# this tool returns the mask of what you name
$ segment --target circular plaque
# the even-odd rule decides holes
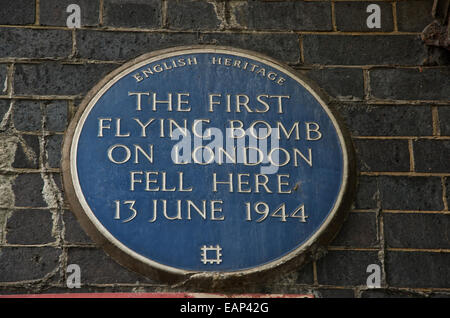
[[[298,266],[335,235],[345,215],[354,185],[352,147],[340,123],[327,104],[327,100],[312,83],[289,67],[257,53],[232,48],[212,46],[195,46],[174,48],[143,55],[123,65],[103,79],[85,97],[69,127],[64,140],[62,168],[65,191],[73,211],[88,234],[118,262],[134,270],[157,279],[169,282],[198,277],[222,279],[235,278],[245,279],[271,272],[281,266]]]

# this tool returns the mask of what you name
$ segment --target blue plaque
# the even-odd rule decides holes
[[[182,279],[201,272],[203,276],[238,277],[266,272],[284,264],[300,264],[320,245],[326,244],[337,231],[342,221],[353,185],[353,162],[348,138],[318,89],[300,74],[276,61],[256,53],[231,48],[210,46],[194,46],[169,49],[142,56],[124,65],[106,77],[86,96],[69,128],[65,138],[62,163],[64,184],[72,209],[87,232],[119,262],[139,272],[170,281]]]

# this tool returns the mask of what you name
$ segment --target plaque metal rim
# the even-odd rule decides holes
[[[338,114],[329,105],[329,97],[313,82],[289,66],[263,54],[247,50],[224,46],[204,45],[181,46],[150,52],[137,57],[125,63],[107,75],[90,90],[83,99],[68,127],[63,141],[61,165],[64,191],[72,211],[88,235],[108,254],[119,263],[132,270],[162,282],[172,283],[197,277],[199,281],[243,279],[266,276],[272,269],[281,268],[291,269],[301,265],[315,257],[321,247],[329,243],[337,233],[346,217],[351,204],[356,185],[356,167],[354,157],[354,150],[350,136]],[[76,164],[77,143],[85,120],[96,103],[106,90],[123,77],[145,65],[153,62],[178,55],[197,53],[210,53],[227,54],[251,59],[270,66],[284,73],[305,88],[320,104],[332,122],[339,138],[343,156],[343,168],[342,183],[333,208],[317,230],[302,244],[287,254],[265,264],[242,270],[228,271],[189,271],[158,263],[133,251],[115,238],[98,220],[91,210],[85,199],[78,182]]]

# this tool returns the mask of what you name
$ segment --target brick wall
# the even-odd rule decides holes
[[[424,46],[419,34],[431,20],[431,0],[366,1],[308,1],[78,0],[0,0],[0,293],[183,291],[187,290],[161,284],[120,267],[87,237],[72,214],[63,194],[60,177],[61,142],[66,128],[85,93],[101,78],[124,62],[144,53],[177,45],[210,44],[225,45],[257,51],[285,62],[317,82],[333,99],[333,104],[347,123],[357,152],[359,188],[354,205],[344,226],[323,257],[291,273],[281,275],[276,282],[257,282],[246,288],[236,286],[233,292],[293,293],[312,292],[321,297],[429,297],[450,296],[450,83],[449,52],[443,49]],[[66,287],[67,264],[79,264],[82,271],[82,289],[71,290]],[[366,6],[373,2],[381,7],[381,29],[369,29],[366,25]],[[81,7],[81,29],[68,29],[66,8],[73,2]],[[381,265],[382,279],[380,289],[367,289],[368,264]]]

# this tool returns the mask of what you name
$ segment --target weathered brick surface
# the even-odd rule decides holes
[[[443,136],[450,136],[450,107],[446,106],[444,106],[438,108],[439,123],[439,127],[440,133]]]
[[[12,167],[17,168],[26,168],[35,169],[39,168],[40,148],[40,140],[38,136],[32,135],[21,135],[20,137],[21,139],[15,153],[15,159],[13,163],[12,162]]]
[[[55,183],[56,186],[61,193],[63,193],[62,179],[61,174],[57,173],[53,173],[52,175],[51,173],[49,174],[51,178]]]
[[[398,27],[399,31],[422,32],[425,27],[431,22],[431,14],[433,3],[433,1],[421,0],[410,0],[406,2],[402,1],[397,2],[396,6]]]
[[[287,63],[298,63],[300,58],[299,45],[299,39],[298,35],[290,33],[289,34],[253,33],[206,33],[201,36],[198,44],[209,44],[231,46],[239,48],[251,50],[259,52],[280,60]]]
[[[438,108],[439,124],[439,130],[442,136],[450,136],[450,107],[446,106],[443,106]]]
[[[303,36],[304,58],[306,64],[350,65],[422,65],[423,61],[427,58],[427,49],[421,41],[419,37],[414,35],[357,35],[327,35],[307,34]]]
[[[17,100],[14,105],[14,114],[13,116],[14,126],[17,130],[24,131],[39,131],[42,127],[42,117],[41,104],[39,101],[27,100]]]
[[[318,290],[320,297],[327,298],[354,298],[355,294],[353,290],[351,289],[328,289],[324,288]]]
[[[117,65],[109,64],[65,64],[54,62],[46,62],[39,64],[20,64],[16,65],[14,80],[14,90],[17,95],[75,95],[85,93],[95,85],[101,78],[114,69]]]
[[[0,98],[0,120],[4,118],[10,108],[10,101],[8,100],[1,100]]]
[[[165,48],[172,46],[187,45],[196,40],[197,36],[194,34],[181,34],[153,33],[125,32],[86,31],[82,30],[77,33],[77,45],[79,57],[102,60],[124,60],[129,59],[150,51]]]
[[[9,244],[47,244],[55,241],[55,238],[51,236],[52,232],[53,222],[51,213],[47,210],[31,210],[16,210],[7,221],[7,227],[6,242]]]
[[[432,287],[437,288],[446,288],[450,283],[450,274],[448,270],[448,265],[450,261],[450,253],[424,252],[403,252],[391,251],[393,252],[388,252],[386,260],[387,278],[389,285],[395,287],[405,287],[428,288]]]
[[[361,104],[343,103],[335,105],[339,112],[346,122],[348,128],[354,136],[431,136],[433,132],[433,126],[432,115],[430,107],[426,105],[421,106],[403,105],[373,105]]]
[[[422,172],[450,172],[450,140],[418,140],[413,143],[415,166],[416,170]]]
[[[115,27],[131,27],[154,28],[159,28],[161,25],[161,1],[155,0],[136,0],[132,1],[110,0],[104,0],[104,25]]]
[[[54,101],[46,104],[45,109],[45,128],[50,131],[62,132],[66,129],[68,122],[68,108],[67,101]]]
[[[220,20],[217,15],[215,8],[216,4],[212,2],[193,0],[186,0],[184,1],[168,1],[167,17],[167,21],[169,28],[174,29],[210,30],[219,28],[220,24]]]
[[[427,211],[432,210],[443,210],[442,189],[441,178],[437,177],[431,177],[391,176],[381,176],[376,178],[378,178],[381,203],[383,209],[402,210],[402,209],[411,210],[423,210]]]
[[[329,2],[324,1],[314,2],[292,1],[262,2],[252,1],[240,3],[234,7],[234,11],[238,24],[249,29],[272,30],[304,30],[327,31],[332,30],[331,6]]]
[[[305,72],[307,76],[313,80],[325,90],[327,94],[338,99],[355,100],[362,100],[364,96],[364,86],[363,73],[361,69],[345,68],[327,68],[325,69],[312,69]]]
[[[73,213],[69,210],[65,210],[63,216],[63,220],[65,229],[65,233],[64,240],[69,244],[92,244],[93,242],[81,227]]]
[[[46,138],[46,145],[45,145],[47,156],[47,166],[50,168],[59,168],[61,159],[62,143],[63,136],[61,135],[51,135],[47,137]]]
[[[135,273],[123,267],[122,267],[105,254],[105,252],[96,248],[83,248],[70,248],[68,254],[68,260],[69,264],[78,264],[83,270],[82,274],[84,279],[92,284],[121,283],[134,282],[134,283],[138,282],[147,283],[152,282],[147,278]],[[110,274],[114,272],[114,276]]]
[[[380,205],[379,201],[380,197],[379,182],[376,177],[363,176],[358,177],[358,182],[357,191],[355,197],[355,209],[377,209]]]
[[[320,284],[331,285],[356,286],[361,285],[365,286],[367,278],[366,269],[369,264],[379,264],[377,252],[369,251],[336,251],[328,251],[327,256],[321,259],[317,263],[317,271],[318,281]]]
[[[377,231],[377,222],[375,213],[367,212],[362,213],[350,213],[345,221],[341,230],[331,244],[333,246],[358,247],[363,248],[376,247],[379,243]]]
[[[354,140],[355,149],[357,154],[359,171],[366,171],[370,172],[379,171],[410,171],[408,140],[382,140],[360,139]],[[384,160],[379,160],[381,155]]]
[[[2,8],[0,11],[0,25],[19,25],[34,24],[35,20],[35,0],[15,0],[14,2],[7,0],[0,0],[0,7]],[[20,10],[17,9],[20,8]]]
[[[58,268],[59,257],[61,253],[61,249],[50,247],[3,247],[0,252],[0,278],[0,282],[19,282],[27,280],[33,280],[42,279],[47,275],[51,275],[53,271]],[[57,271],[54,275],[58,275]]]
[[[44,201],[42,192],[44,184],[42,177],[39,173],[33,173],[27,174],[23,173],[18,175],[14,181],[13,188],[12,186],[15,196],[15,205],[18,207],[43,207],[47,206],[46,202]]]
[[[424,214],[416,213],[412,214],[404,213],[388,213],[383,216],[384,222],[384,231],[387,246],[395,248],[416,248],[431,249],[435,248],[450,249],[450,241],[448,235],[448,230],[450,227],[450,216],[435,213],[429,214]]]
[[[359,178],[359,182],[355,205],[357,209],[373,209],[380,208],[390,210],[412,210],[417,211],[421,210],[428,211],[432,210],[439,211],[444,208],[443,202],[441,178],[437,177],[409,176],[365,176]]]
[[[117,264],[88,237],[71,211],[65,198],[60,175],[61,141],[74,113],[88,90],[107,74],[125,62],[145,53],[176,46],[204,44],[229,46],[256,51],[287,63],[313,80],[330,96],[332,106],[348,128],[356,153],[358,188],[346,221],[325,255],[274,282],[258,281],[247,288],[235,286],[235,292],[314,293],[320,297],[449,297],[450,280],[449,225],[450,183],[449,149],[450,123],[450,55],[446,49],[425,46],[419,34],[431,20],[431,0],[385,1],[293,1],[125,0],[80,0],[82,29],[71,30],[66,27],[68,0],[0,0],[0,293],[173,291],[173,286],[160,285]],[[82,289],[70,290],[65,285],[65,266],[72,263],[82,266]],[[383,270],[382,289],[366,289],[367,269],[368,264],[379,264]],[[381,29],[368,29],[366,7],[373,2],[381,6]]]
[[[205,33],[200,35],[195,33],[177,33],[173,34],[163,33],[110,32],[96,31],[81,31],[77,33],[77,41],[78,53],[80,57],[102,60],[119,60],[128,59],[150,51],[175,46],[199,44],[213,44],[231,46],[247,49],[258,50],[262,52],[288,62],[298,62],[300,57],[298,36],[294,34],[253,34]],[[273,44],[267,47],[267,43]]]
[[[415,100],[450,100],[450,69],[446,68],[441,68],[407,69],[399,68],[397,69],[375,69],[370,72],[370,85],[372,94],[375,98],[386,99]]]
[[[70,31],[66,30],[47,30],[37,29],[15,28],[0,28],[0,58],[14,57],[15,58],[61,58],[68,57],[72,52],[72,36]]]
[[[420,293],[416,292],[399,290],[379,289],[372,289],[370,290],[365,290],[361,292],[361,298],[423,298],[427,297],[424,293]]]
[[[448,176],[444,178],[445,182],[443,182],[445,186],[446,192],[444,195],[445,199],[447,203],[447,208],[448,210],[448,205],[450,202],[450,176],[449,178]]]
[[[5,64],[0,64],[0,95],[6,95],[8,87],[7,86],[7,76],[8,78],[7,71],[7,65]]]

